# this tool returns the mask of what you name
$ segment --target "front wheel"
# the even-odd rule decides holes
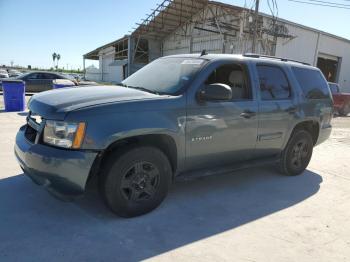
[[[149,147],[135,147],[121,154],[116,152],[108,158],[100,183],[103,196],[107,205],[113,212],[122,217],[135,217],[149,212],[159,206],[166,196],[171,182],[172,173],[169,161],[165,154],[157,148]]]
[[[311,159],[313,151],[313,140],[309,132],[302,130],[298,130],[293,134],[288,143],[281,156],[280,165],[281,172],[285,174],[285,175],[294,176],[302,174],[307,167]]]

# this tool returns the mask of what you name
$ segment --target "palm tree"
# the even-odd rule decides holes
[[[56,58],[57,60],[57,69],[58,67],[58,63],[61,57],[60,54],[57,54]]]
[[[55,61],[57,57],[57,54],[55,52],[52,54],[53,64],[53,68],[55,68]]]

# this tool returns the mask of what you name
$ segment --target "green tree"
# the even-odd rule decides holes
[[[56,57],[57,61],[57,69],[58,67],[58,63],[61,57],[60,53],[59,55],[58,53]]]
[[[57,54],[55,52],[52,54],[53,64],[54,69],[55,67],[55,61],[57,57]]]

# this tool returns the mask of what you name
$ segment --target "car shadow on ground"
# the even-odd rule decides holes
[[[0,260],[7,261],[28,259],[34,261],[48,260],[53,261],[69,260],[100,261],[137,261],[149,258],[235,228],[297,204],[318,192],[322,179],[320,175],[307,170],[302,176],[285,177],[278,174],[271,167],[239,171],[231,175],[213,176],[186,182],[176,182],[163,204],[153,212],[143,216],[131,219],[125,219],[114,216],[103,204],[94,185],[97,180],[92,180],[88,188],[86,196],[71,203],[62,202],[53,198],[43,189],[35,185],[23,175],[0,180]]]

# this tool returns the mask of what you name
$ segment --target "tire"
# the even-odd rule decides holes
[[[347,116],[350,112],[350,105],[349,103],[345,105],[344,106],[343,108],[339,110],[339,114],[342,116]]]
[[[171,183],[172,171],[169,161],[165,154],[157,148],[149,147],[135,147],[123,152],[115,152],[110,155],[105,164],[100,181],[100,190],[107,206],[116,214],[122,217],[133,217],[142,215],[151,211],[159,206],[166,196]]]
[[[299,175],[303,173],[307,167],[311,159],[313,151],[313,140],[309,132],[302,130],[298,130],[293,132],[292,136],[289,141],[285,149],[283,150],[280,161],[280,169],[283,174],[290,176],[294,176]]]

